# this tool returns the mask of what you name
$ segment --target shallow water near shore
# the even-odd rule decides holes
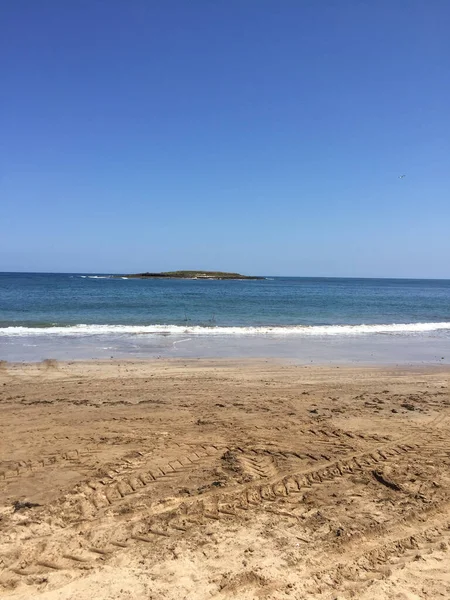
[[[60,360],[74,360],[122,358],[270,358],[286,359],[302,364],[396,364],[400,365],[415,364],[450,364],[450,336],[444,331],[423,336],[379,335],[342,336],[305,338],[294,336],[278,336],[262,335],[242,336],[136,335],[61,336],[56,338],[47,336],[11,337],[1,340],[0,359],[18,362],[23,361],[30,362],[43,360],[50,357]]]

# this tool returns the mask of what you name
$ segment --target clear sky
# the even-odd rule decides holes
[[[450,277],[450,2],[446,0],[16,0],[0,4],[0,271],[124,272],[196,268],[240,271],[251,274],[325,276]]]

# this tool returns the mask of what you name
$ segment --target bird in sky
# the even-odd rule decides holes
[[[403,174],[404,175],[401,175],[397,178],[402,179],[406,177],[407,176]]]

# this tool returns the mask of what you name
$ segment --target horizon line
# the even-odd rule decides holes
[[[268,274],[264,275],[250,275],[254,277],[275,278],[288,278],[311,279],[362,279],[401,280],[407,280],[450,281],[450,277],[424,277],[392,276],[348,276],[326,275],[279,275]],[[7,271],[0,271],[0,275],[9,274],[23,274],[62,275],[81,275],[85,274],[90,275],[127,275],[123,273],[92,271]],[[195,269],[185,269],[191,271]],[[202,270],[196,269],[198,271]]]

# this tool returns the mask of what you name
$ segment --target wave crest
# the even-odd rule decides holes
[[[450,322],[437,322],[433,323],[379,324],[341,325],[306,326],[302,325],[290,326],[277,326],[231,327],[223,326],[209,327],[205,326],[161,325],[116,325],[82,324],[70,326],[32,327],[18,326],[0,327],[0,335],[7,336],[73,336],[126,334],[130,335],[159,334],[181,334],[222,336],[235,335],[296,336],[339,336],[377,334],[417,334],[441,330],[450,330]]]

